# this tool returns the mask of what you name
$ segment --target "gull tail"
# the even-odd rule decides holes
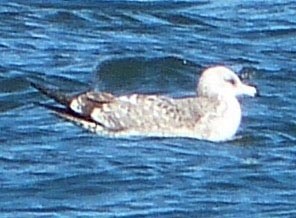
[[[45,108],[49,110],[55,114],[59,117],[67,121],[69,121],[78,126],[80,126],[92,132],[101,131],[103,131],[103,127],[91,120],[79,115],[79,114],[76,113],[67,108],[59,107],[41,103],[36,103],[40,106]]]
[[[52,99],[58,103],[59,103],[67,107],[68,107],[72,100],[72,97],[69,96],[59,91],[52,89],[46,87],[40,84],[36,83],[32,81],[30,81],[30,85],[39,91],[43,94],[47,96]]]
[[[46,96],[47,96],[63,106],[55,106],[38,102],[34,103],[49,110],[58,116],[77,125],[87,129],[92,132],[101,131],[103,131],[103,127],[102,127],[97,123],[92,120],[88,117],[75,112],[69,107],[74,97],[69,96],[59,91],[44,86],[38,83],[31,81],[30,82],[31,86],[38,90],[39,91]]]

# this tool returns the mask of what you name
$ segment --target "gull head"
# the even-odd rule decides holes
[[[214,66],[216,67],[211,67],[207,69],[203,72],[201,76],[198,84],[197,91],[199,96],[208,97],[235,97],[241,95],[246,95],[254,97],[258,93],[255,87],[244,84],[235,73],[231,70],[223,66]]]

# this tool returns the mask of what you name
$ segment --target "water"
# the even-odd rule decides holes
[[[1,1],[0,14],[0,129],[0,185],[0,209],[1,217],[214,217],[296,217],[295,169],[296,161],[295,77],[296,65],[296,7],[293,1],[187,1],[180,2],[174,1],[53,1],[46,3],[37,0],[28,2],[16,1]],[[164,139],[158,138],[112,139],[96,136],[56,117],[33,102],[49,101],[30,87],[26,78],[38,79],[69,93],[95,88],[121,94],[135,92],[160,93],[172,96],[194,95],[195,83],[201,69],[216,64],[225,64],[237,71],[246,70],[253,73],[250,82],[259,86],[262,97],[253,99],[247,98],[241,99],[244,115],[240,129],[235,140],[222,143],[213,143],[189,139]]]

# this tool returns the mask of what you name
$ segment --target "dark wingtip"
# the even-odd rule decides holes
[[[69,105],[71,101],[71,97],[70,97],[65,94],[53,89],[51,89],[33,81],[29,79],[28,80],[28,81],[32,87],[36,89],[40,92],[46,96],[47,96],[52,99],[61,104],[67,106]]]
[[[53,112],[58,113],[63,113],[61,112],[65,113],[63,112],[68,111],[68,109],[63,107],[55,106],[44,103],[36,102],[33,103],[36,104],[36,105],[47,109]]]

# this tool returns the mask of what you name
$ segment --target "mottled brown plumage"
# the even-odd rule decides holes
[[[199,95],[193,97],[181,98],[176,99],[160,95],[151,95],[135,94],[120,96],[115,96],[110,93],[98,92],[91,91],[70,97],[66,97],[60,93],[53,92],[38,85],[33,86],[39,90],[65,106],[65,110],[50,108],[60,116],[75,123],[80,125],[89,130],[103,135],[119,137],[136,136],[184,137],[188,137],[216,141],[231,139],[237,130],[241,119],[241,113],[239,104],[235,95],[245,94],[254,96],[256,92],[255,88],[243,84],[235,74],[230,70],[224,67],[219,66],[205,70],[201,77],[197,88]]]

